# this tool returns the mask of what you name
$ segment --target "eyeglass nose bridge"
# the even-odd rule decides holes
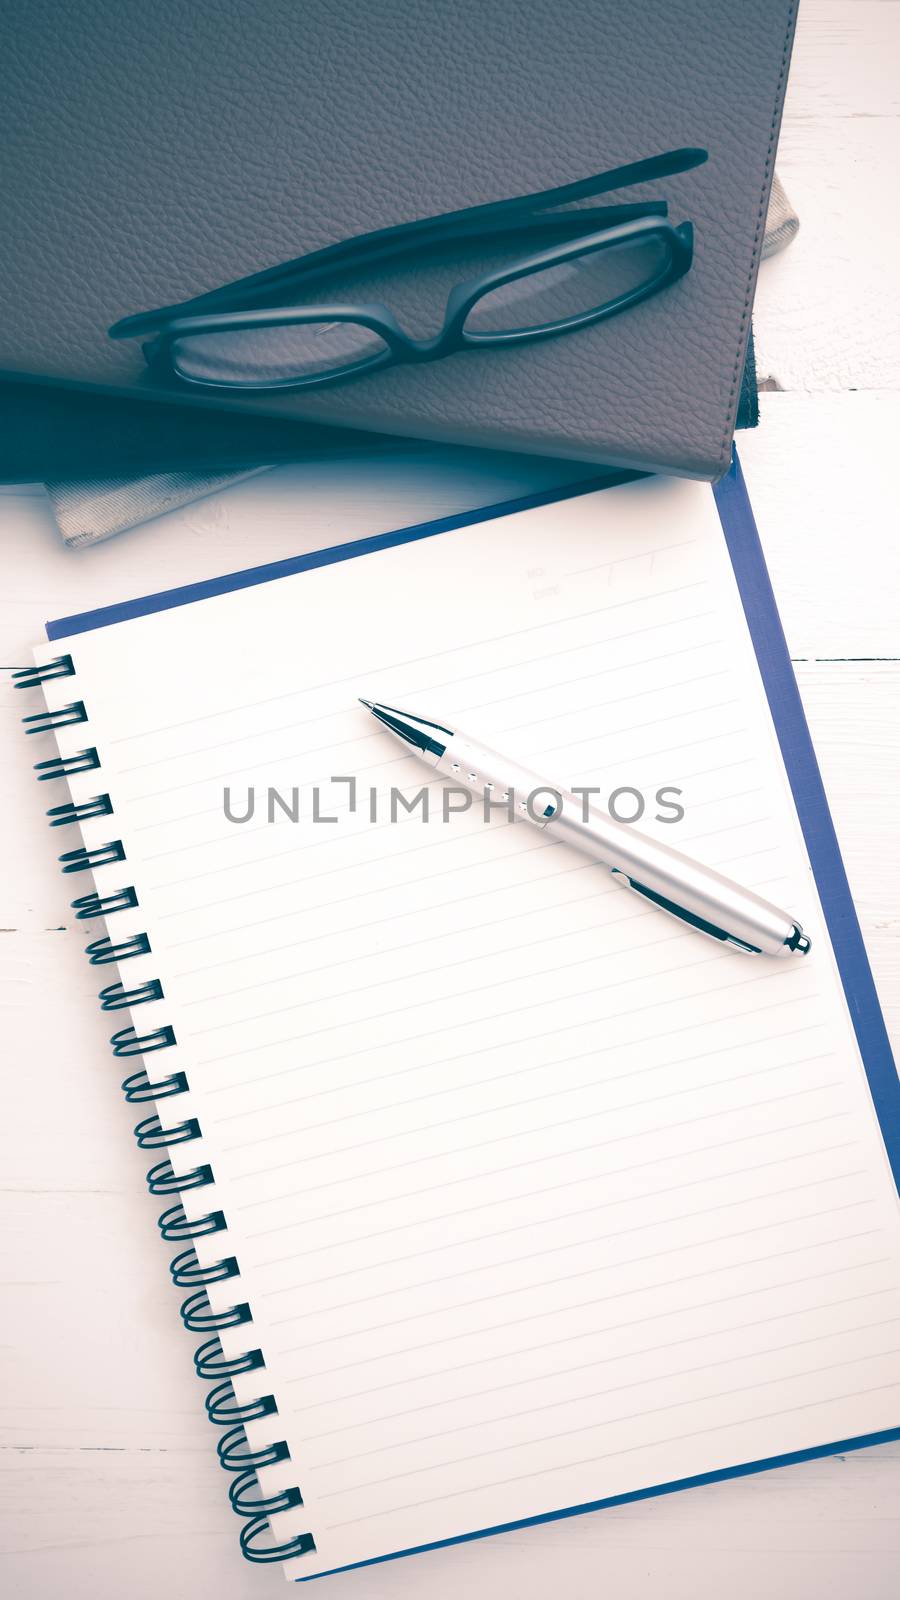
[[[562,242],[525,257],[508,268],[493,271],[455,285],[447,298],[442,328],[430,339],[415,339],[404,331],[388,307],[376,308],[390,330],[397,349],[409,361],[426,361],[450,354],[464,347],[476,347],[489,341],[466,333],[465,324],[469,314],[478,301],[493,290],[554,265],[563,263],[595,249],[634,245],[651,238],[658,238],[667,244],[669,257],[665,270],[658,276],[662,282],[674,281],[690,268],[693,252],[693,229],[688,223],[675,227],[662,215],[651,214]],[[635,294],[623,295],[602,309],[587,310],[581,315],[559,320],[547,326],[546,332],[562,331],[564,326],[579,326],[611,314],[652,290],[648,287]],[[539,338],[541,329],[521,329],[522,341]]]

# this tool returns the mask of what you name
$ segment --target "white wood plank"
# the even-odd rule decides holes
[[[776,167],[800,218],[800,231],[790,248],[761,266],[754,315],[758,370],[785,390],[820,391],[896,388],[900,374],[900,321],[896,291],[898,222],[895,199],[900,152],[900,7],[891,0],[802,0]]]

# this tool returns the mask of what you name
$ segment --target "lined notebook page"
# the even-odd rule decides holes
[[[254,1326],[222,1335],[227,1352],[259,1345],[267,1370],[235,1381],[239,1398],[271,1389],[279,1416],[249,1426],[251,1441],[286,1437],[292,1462],[263,1474],[264,1489],[296,1481],[305,1505],[276,1519],[277,1532],[312,1531],[317,1551],[284,1569],[293,1578],[639,1488],[895,1425],[900,1421],[900,1212],[710,491],[700,484],[646,482],[519,514],[78,636],[70,645],[128,863],[97,872],[100,891],[133,882],[140,910],[111,918],[112,932],[147,929],[153,955],[124,964],[123,977],[159,976],[166,998],[134,1013],[139,1031],[171,1022],[204,1141],[173,1151],[176,1170],[209,1159],[242,1279],[210,1289],[214,1305],[250,1301]],[[790,908],[814,938],[808,961],[751,959],[702,939],[616,886],[605,871],[527,825],[468,814],[388,817],[389,790],[441,789],[357,704],[360,694],[449,721],[563,784],[636,789],[647,804],[640,825]],[[266,787],[300,795],[301,821],[266,820]],[[224,786],[241,816],[255,787],[256,813],[239,825],[223,815]],[[656,802],[659,789],[679,789],[682,821]],[[191,1217],[210,1209],[210,1190],[184,1196]],[[197,1242],[204,1263],[224,1253],[216,1236]],[[77,796],[97,792],[99,773],[72,780]],[[111,836],[109,818],[86,828],[89,843]],[[54,705],[73,697],[66,681],[48,686]],[[60,734],[65,750],[82,747],[84,728]]]

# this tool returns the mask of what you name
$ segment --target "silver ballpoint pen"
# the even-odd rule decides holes
[[[713,870],[594,807],[587,807],[576,796],[446,725],[364,698],[360,703],[412,753],[450,780],[469,786],[498,805],[506,805],[556,839],[569,844],[605,865],[620,883],[693,928],[743,951],[771,956],[806,955],[811,942],[793,916]]]

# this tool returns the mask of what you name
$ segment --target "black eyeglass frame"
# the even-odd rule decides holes
[[[382,304],[322,304],[293,307],[284,305],[179,316],[165,322],[144,350],[149,363],[183,383],[229,391],[264,391],[318,387],[395,365],[438,360],[467,349],[507,347],[533,342],[591,326],[648,299],[681,278],[690,269],[693,253],[693,229],[689,221],[674,227],[659,213],[665,209],[659,202],[629,208],[644,214],[576,236],[520,258],[510,266],[478,276],[455,286],[448,297],[442,329],[431,339],[416,340],[404,332],[390,308]],[[587,311],[541,324],[499,332],[472,332],[464,326],[472,310],[487,294],[521,278],[583,256],[656,240],[666,246],[665,266],[652,278]],[[262,380],[235,381],[193,377],[178,366],[177,343],[192,336],[323,322],[357,324],[380,336],[386,348],[375,355],[321,372]],[[529,227],[580,228],[588,219],[587,213],[570,212],[530,219]]]

